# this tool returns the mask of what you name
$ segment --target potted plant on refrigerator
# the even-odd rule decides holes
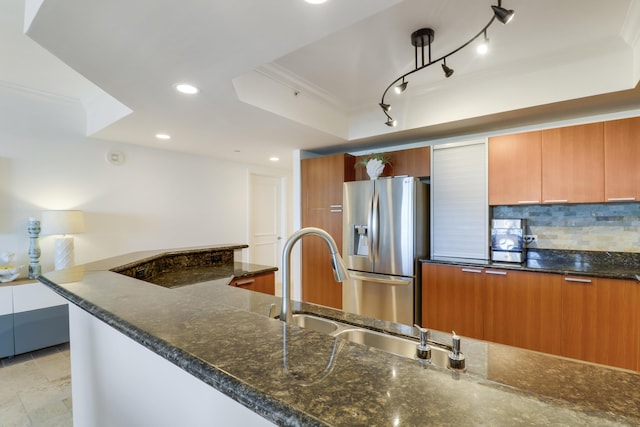
[[[367,173],[372,180],[377,179],[383,172],[386,164],[391,164],[390,159],[385,153],[372,153],[365,156],[359,163],[365,166]]]

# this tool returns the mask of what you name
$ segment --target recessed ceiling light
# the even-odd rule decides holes
[[[186,94],[196,94],[200,91],[199,90],[198,88],[190,84],[185,83],[175,84],[175,89],[180,92]]]
[[[321,4],[326,2],[328,0],[305,0],[307,3],[312,4]]]
[[[155,135],[157,139],[163,140],[167,140],[171,139],[171,136],[167,134],[159,133]]]
[[[268,159],[273,162],[278,162],[280,160],[279,157],[273,156]]]

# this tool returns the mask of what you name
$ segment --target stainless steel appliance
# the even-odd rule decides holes
[[[350,280],[343,283],[343,310],[349,312],[385,320],[412,325],[420,321],[420,287],[416,286],[418,273],[417,260],[428,256],[429,241],[428,236],[428,185],[413,177],[398,177],[364,181],[349,182],[344,184],[343,211],[343,257],[350,274]]]
[[[493,219],[491,222],[491,257],[492,261],[513,263],[523,263],[526,259],[526,246],[524,238],[525,234],[526,220],[522,219]]]

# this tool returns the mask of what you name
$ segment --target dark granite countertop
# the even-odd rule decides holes
[[[485,260],[479,260],[456,258],[445,258],[420,260],[425,263],[443,264],[480,267],[561,274],[633,280],[640,280],[640,253],[600,252],[590,251],[557,250],[541,249],[530,249],[527,254],[526,262],[522,264],[498,263]]]
[[[295,326],[290,326],[268,316],[270,304],[280,304],[280,298],[227,286],[228,278],[170,289],[110,271],[127,264],[136,264],[153,253],[139,253],[45,274],[40,280],[62,296],[191,374],[278,425],[412,426],[433,425],[599,425],[640,425],[640,374],[470,339],[462,338],[462,350],[467,358],[467,372],[460,374]],[[315,313],[371,328],[379,328],[394,334],[414,334],[410,327],[361,317],[328,308],[296,302],[293,310]],[[449,343],[450,336],[435,331],[432,338]],[[325,369],[335,353],[330,369]]]

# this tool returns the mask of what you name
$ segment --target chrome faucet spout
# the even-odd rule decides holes
[[[336,243],[329,233],[319,228],[312,227],[308,227],[299,230],[290,236],[286,242],[283,249],[282,268],[282,301],[280,319],[285,322],[289,323],[292,321],[291,302],[291,291],[290,264],[291,252],[296,242],[306,235],[314,235],[322,238],[327,244],[332,258],[331,262],[336,282],[344,282],[349,278],[349,274],[345,264],[339,253]]]

